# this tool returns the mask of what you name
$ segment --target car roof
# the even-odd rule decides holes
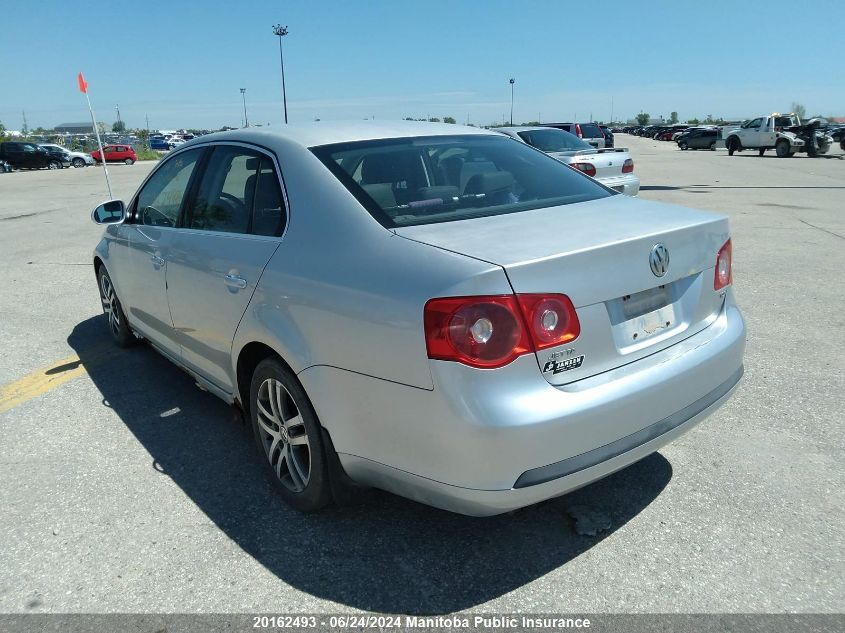
[[[508,126],[506,127],[493,128],[494,131],[507,132],[515,132],[530,131],[547,131],[551,128],[540,126]],[[568,133],[564,130],[559,130],[557,131]],[[555,127],[550,129],[556,129]]]
[[[188,141],[183,147],[218,140],[234,140],[251,141],[259,144],[271,142],[275,139],[284,139],[306,147],[313,147],[338,143],[396,138],[455,135],[495,135],[495,132],[481,128],[451,124],[410,121],[393,121],[377,122],[369,121],[325,121],[282,125],[277,127],[245,128],[206,135]]]

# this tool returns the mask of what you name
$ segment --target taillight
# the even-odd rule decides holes
[[[521,318],[516,300],[513,295],[462,297],[433,299],[427,302],[424,309],[424,324],[428,355],[432,359],[456,361],[473,367],[484,368],[494,368],[506,365],[522,354],[531,351],[531,344]]]
[[[634,163],[632,159],[628,158],[624,162],[622,169],[622,173],[633,173],[634,169]]]
[[[581,129],[579,124],[576,124],[575,128],[576,136],[579,138],[583,138],[582,130]]]
[[[732,283],[732,244],[730,238],[722,247],[718,252],[715,270],[714,285],[714,290],[718,290]]]
[[[589,176],[596,176],[596,169],[594,165],[590,163],[571,163],[570,166],[584,173]]]
[[[570,342],[578,337],[580,333],[580,324],[574,307],[570,299],[564,295],[524,294],[518,294],[517,298],[529,330],[536,351]]]
[[[424,310],[424,325],[428,358],[459,362],[473,367],[490,369],[505,366],[521,355],[572,341],[580,334],[580,325],[573,304],[566,295],[550,294],[519,294],[431,299],[426,304]]]

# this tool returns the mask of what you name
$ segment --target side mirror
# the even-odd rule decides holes
[[[113,200],[104,203],[95,208],[92,212],[91,216],[94,223],[99,224],[117,224],[123,222],[126,216],[126,211],[124,203],[120,200]]]

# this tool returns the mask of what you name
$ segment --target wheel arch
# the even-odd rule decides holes
[[[258,341],[250,341],[239,350],[235,366],[235,376],[236,398],[245,414],[249,417],[249,397],[250,387],[254,371],[258,364],[267,358],[274,357],[286,367],[295,376],[296,372],[278,351],[265,343]]]

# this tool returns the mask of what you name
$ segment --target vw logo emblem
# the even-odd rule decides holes
[[[660,277],[665,275],[669,266],[669,253],[664,244],[658,242],[652,249],[649,256],[649,262],[651,270],[655,276]]]

